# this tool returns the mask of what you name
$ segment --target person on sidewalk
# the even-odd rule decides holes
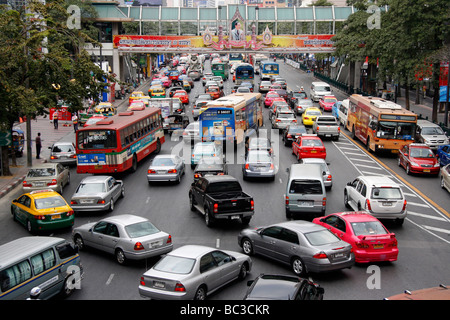
[[[40,154],[42,146],[41,135],[42,134],[38,133],[36,139],[35,137],[36,153],[36,159],[40,159]]]
[[[73,117],[72,115],[72,119],[74,131],[76,133],[78,129],[78,118],[77,113],[74,113]]]
[[[58,111],[54,110],[56,111],[53,114],[53,120],[54,128],[57,129],[58,129],[58,115],[59,117]]]

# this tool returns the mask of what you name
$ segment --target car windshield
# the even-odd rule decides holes
[[[292,113],[279,113],[277,117],[277,118],[286,119],[295,118],[294,114]]]
[[[321,194],[323,193],[322,186],[321,182],[318,180],[293,180],[290,186],[289,193],[296,194]]]
[[[28,172],[27,176],[30,177],[45,177],[54,176],[55,174],[55,169],[53,168],[40,168],[36,169],[30,169]]]
[[[130,238],[137,238],[139,237],[151,235],[159,232],[160,230],[155,227],[152,223],[148,221],[143,221],[145,222],[141,222],[126,226],[125,225],[125,229],[127,233]]]
[[[320,140],[314,139],[302,139],[302,146],[305,146],[318,147],[322,146],[322,142]]]
[[[304,127],[290,127],[289,129],[289,133],[306,133],[306,128]]]
[[[437,126],[438,127],[424,127],[422,130],[422,135],[444,135],[444,130],[443,132],[442,128]]]
[[[52,152],[69,152],[74,151],[74,150],[73,146],[69,145],[57,145],[53,146]]]
[[[374,199],[387,199],[391,200],[398,199],[403,199],[402,194],[400,189],[399,188],[387,187],[381,187],[377,188],[373,188],[371,198]]]
[[[105,188],[105,184],[103,183],[81,183],[78,187],[76,191],[77,194],[84,194],[101,193],[106,191]]]
[[[186,258],[182,257],[168,255],[163,258],[157,262],[153,269],[158,271],[170,273],[181,274],[189,274],[192,270],[195,264],[195,259]]]
[[[328,86],[316,86],[316,91],[331,91],[330,87]]]
[[[389,233],[387,231],[379,221],[367,221],[365,222],[355,222],[351,223],[351,226],[355,235],[357,236],[362,235],[380,235]]]
[[[312,110],[308,111],[306,111],[306,114],[309,115],[316,116],[321,115],[320,111]]]
[[[431,149],[425,148],[410,148],[410,156],[414,158],[434,158],[435,156],[433,152]]]
[[[64,200],[61,196],[54,196],[50,197],[37,199],[33,200],[35,201],[35,208],[38,209],[45,209],[57,207],[66,206],[66,202]]]
[[[302,92],[297,92],[293,94],[294,97],[299,98],[304,98],[306,97],[306,93]]]
[[[326,230],[322,230],[306,233],[305,236],[310,244],[314,246],[320,246],[338,242],[341,240],[331,232],[330,231],[325,229]]]
[[[152,163],[153,166],[173,166],[175,163],[173,159],[171,158],[161,158],[157,157],[156,159],[155,157]]]

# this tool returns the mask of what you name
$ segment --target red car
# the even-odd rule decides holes
[[[427,144],[413,143],[409,145],[405,145],[402,149],[399,150],[398,165],[405,168],[407,174],[416,173],[431,174],[438,175],[440,171],[440,165],[436,156]]]
[[[372,215],[366,212],[361,211],[359,212],[344,212],[331,214],[327,216],[315,218],[313,222],[328,229],[342,240],[347,242],[352,245],[356,263],[367,263],[379,261],[396,261],[398,256],[398,243],[394,233],[390,233],[380,221]]]
[[[172,85],[172,81],[173,80],[169,79],[169,77],[161,77],[160,79],[161,81],[163,86],[167,88],[171,87]]]
[[[205,91],[205,93],[210,95],[213,100],[217,99],[223,96],[224,95],[222,90],[217,86],[208,86]]]
[[[325,111],[332,111],[332,107],[337,101],[336,97],[332,96],[324,96],[319,99],[319,106]]]
[[[184,90],[176,90],[173,96],[173,98],[179,98],[183,104],[189,104],[189,97],[188,93]]]
[[[280,98],[280,96],[275,92],[268,92],[265,97],[264,104],[265,102],[265,107],[269,107],[271,105],[274,98]]]
[[[308,134],[304,134],[298,137],[297,140],[292,143],[292,151],[296,156],[298,160],[305,158],[319,158],[326,159],[326,149],[321,139],[316,135]]]

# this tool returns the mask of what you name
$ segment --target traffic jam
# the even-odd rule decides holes
[[[22,194],[11,202],[11,214],[15,224],[21,225],[31,235],[47,236],[58,230],[67,231],[82,262],[85,250],[125,266],[148,259],[156,259],[154,264],[142,273],[134,285],[141,298],[169,300],[201,300],[231,289],[236,280],[251,279],[241,295],[243,299],[322,300],[327,298],[327,288],[312,279],[317,274],[334,274],[340,270],[351,269],[355,264],[394,263],[399,259],[399,238],[390,228],[405,228],[404,223],[410,213],[409,194],[397,180],[380,173],[367,174],[358,169],[361,174],[342,181],[327,152],[331,144],[344,153],[346,148],[362,149],[367,162],[382,152],[395,153],[400,168],[413,177],[434,176],[442,189],[450,193],[450,142],[442,129],[391,101],[356,94],[339,101],[329,84],[321,81],[291,86],[280,72],[283,56],[212,53],[176,55],[159,67],[150,80],[148,90],[132,91],[125,110],[119,110],[110,103],[101,103],[80,117],[80,126],[73,143],[57,142],[51,148],[49,162],[31,167],[22,185]],[[190,185],[175,199],[202,220],[205,228],[231,233],[239,247],[237,251],[206,245],[202,242],[182,244],[169,228],[160,229],[158,220],[117,208],[129,197],[124,176],[133,175],[148,157],[150,162],[144,177],[134,177],[145,181],[149,188],[164,188],[167,193],[187,179]],[[278,183],[282,184],[278,194],[272,194],[270,201],[280,201],[282,220],[266,225],[255,225],[260,206],[252,192],[259,185],[268,188]],[[0,271],[1,284],[0,299],[11,299],[14,291],[23,291],[19,297],[28,297],[32,288],[26,282],[40,275],[34,271],[4,285],[5,278],[11,279],[18,272],[13,265]],[[347,211],[329,212],[329,194],[336,185],[346,186],[340,197]],[[252,272],[260,260],[282,266],[283,274]],[[71,175],[85,174],[72,194],[63,193],[70,185]],[[291,156],[282,181],[280,165],[280,149]],[[76,288],[66,281],[60,290],[71,294]],[[78,216],[90,217],[89,222],[81,225],[76,222]],[[29,262],[33,271],[37,260],[30,257]],[[270,131],[272,135],[261,134]]]

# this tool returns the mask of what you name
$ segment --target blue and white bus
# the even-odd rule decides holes
[[[235,74],[235,81],[236,85],[240,85],[243,82],[249,82],[253,84],[254,84],[254,67],[250,64],[246,63],[242,63],[236,67]]]
[[[266,76],[271,77],[278,76],[279,74],[279,64],[275,62],[267,61],[263,61],[262,63],[261,61],[260,72],[261,77]]]

